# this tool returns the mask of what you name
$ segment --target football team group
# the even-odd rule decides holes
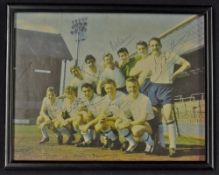
[[[70,83],[65,87],[63,95],[56,96],[54,87],[47,87],[46,96],[43,100],[40,113],[37,119],[37,124],[41,128],[42,138],[39,144],[44,144],[49,141],[48,129],[50,129],[56,134],[58,144],[63,144],[63,134],[67,135],[66,144],[71,144],[81,147],[88,147],[92,146],[113,149],[120,149],[126,153],[134,153],[139,143],[144,144],[144,153],[149,154],[169,155],[171,157],[176,156],[176,136],[175,121],[172,112],[173,96],[172,98],[173,88],[173,83],[176,78],[190,67],[190,63],[186,60],[173,52],[164,52],[160,49],[163,47],[159,38],[154,37],[150,39],[148,43],[141,41],[136,44],[136,52],[131,55],[125,47],[118,50],[119,63],[115,62],[112,54],[108,53],[103,56],[103,68],[101,69],[97,66],[95,57],[92,55],[87,55],[85,59],[85,65],[83,69],[76,65],[71,67],[70,71],[73,76]],[[163,120],[166,123],[169,143],[168,144],[169,148],[166,148],[164,137]],[[80,136],[78,140],[75,136],[76,132]],[[175,64],[179,66],[175,70]]]

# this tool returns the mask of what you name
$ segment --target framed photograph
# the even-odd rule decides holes
[[[5,59],[6,81],[5,90],[6,94],[5,105],[5,169],[27,168],[48,169],[99,169],[124,170],[193,169],[197,170],[206,169],[211,170],[215,169],[214,156],[215,152],[214,141],[215,132],[214,113],[214,90],[213,53],[216,48],[214,44],[213,21],[214,10],[211,3],[200,6],[196,3],[183,6],[175,4],[170,5],[139,3],[135,2],[119,3],[107,2],[103,4],[85,2],[81,4],[77,2],[68,4],[45,3],[15,4],[5,1],[4,8],[5,15],[7,10],[7,40],[7,53]]]

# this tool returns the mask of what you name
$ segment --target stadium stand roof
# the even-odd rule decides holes
[[[61,35],[61,34],[48,33],[35,31],[20,29],[16,29],[15,33],[16,37],[16,55],[27,57],[32,56],[40,58],[48,58],[71,60],[73,59],[72,56],[69,51],[66,44]]]
[[[168,51],[173,51],[180,55],[189,53],[204,47],[204,27],[205,29],[204,22],[204,16],[192,15],[194,16],[189,17],[180,23],[175,26],[173,26],[167,31],[165,31],[158,37],[162,39],[163,50]]]

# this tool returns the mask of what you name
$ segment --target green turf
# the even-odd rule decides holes
[[[35,136],[39,136],[39,138],[41,134],[40,133],[39,128],[38,128],[34,125],[16,125],[15,128],[15,133],[19,133],[19,135],[22,134],[22,136],[29,136],[30,133],[34,134]],[[177,137],[177,142],[178,144],[193,145],[200,145],[204,146],[205,142],[203,139],[191,138],[193,137],[179,136],[181,137]],[[52,133],[50,130],[49,132],[52,134]],[[167,138],[166,139],[167,141]]]
[[[80,160],[107,160],[111,161],[118,160],[124,161],[131,160],[147,160],[145,161],[153,160],[173,160],[167,156],[155,156],[151,155],[149,156],[145,156],[144,153],[126,154],[118,150],[114,151],[110,150],[103,150],[100,148],[80,148],[70,145],[57,145],[56,140],[55,134],[50,131],[49,133],[50,137],[50,141],[43,145],[39,145],[39,141],[41,137],[41,134],[39,128],[33,125],[16,125],[14,132],[14,159],[17,160],[71,160],[75,161]],[[204,148],[204,140],[197,139],[186,137],[177,137],[177,144],[181,145],[179,149],[184,149],[183,156],[174,159],[174,161],[200,160],[204,160],[203,150]],[[64,137],[65,141],[68,138]]]

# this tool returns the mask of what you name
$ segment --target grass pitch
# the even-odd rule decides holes
[[[90,161],[204,161],[206,157],[205,156],[205,140],[190,138],[182,136],[177,138],[177,146],[178,156],[174,158],[171,158],[167,156],[155,155],[146,155],[142,152],[135,153],[131,154],[126,154],[119,150],[109,150],[96,147],[82,148],[84,147],[77,147],[73,145],[57,145],[56,140],[55,133],[49,132],[50,137],[50,141],[42,145],[39,144],[40,139],[41,135],[40,131],[38,127],[33,125],[15,125],[14,132],[14,142],[13,157],[16,161],[20,160],[25,161],[25,160],[32,161]],[[63,139],[66,139],[65,135]]]

